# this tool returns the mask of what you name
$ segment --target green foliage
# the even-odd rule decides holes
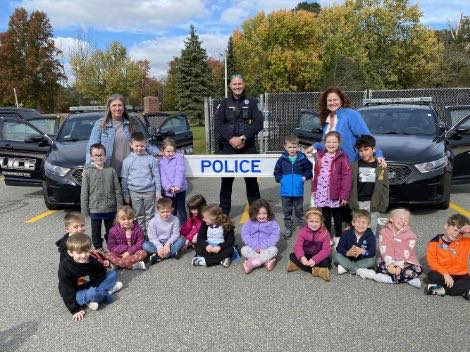
[[[202,47],[194,28],[191,24],[189,37],[185,42],[185,47],[181,52],[181,54],[176,71],[176,103],[178,110],[186,112],[191,122],[202,125],[204,121],[203,110],[204,98],[210,94],[211,90],[211,71],[207,62],[207,53]]]
[[[296,7],[292,10],[295,11],[305,11],[314,13],[318,14],[321,10],[321,5],[317,2],[309,3],[305,1],[298,3]]]
[[[59,82],[66,77],[63,74],[63,68],[56,56],[61,53],[54,45],[52,29],[49,20],[44,12],[33,11],[29,17],[27,11],[22,8],[17,8],[10,17],[7,31],[0,34],[0,104],[5,105],[14,105],[13,87],[17,89],[19,103],[26,107],[32,107],[44,111],[53,111],[57,96],[57,92],[60,86]]]

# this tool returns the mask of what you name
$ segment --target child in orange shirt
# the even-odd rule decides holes
[[[469,219],[462,215],[458,214],[454,214],[449,218],[444,226],[445,234],[436,235],[429,243],[427,249],[427,261],[432,271],[428,275],[429,284],[426,291],[427,295],[439,295],[443,296],[446,294],[453,296],[463,295],[467,300],[470,300],[470,277],[468,269],[468,260],[470,253],[470,238],[462,236],[470,233],[470,224]]]

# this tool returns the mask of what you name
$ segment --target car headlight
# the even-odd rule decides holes
[[[427,173],[444,167],[448,164],[448,160],[447,156],[437,160],[432,161],[419,164],[415,164],[415,167],[422,173]]]
[[[45,165],[45,171],[46,175],[51,176],[56,176],[63,177],[71,170],[70,168],[66,168],[54,165],[46,161],[44,165]]]

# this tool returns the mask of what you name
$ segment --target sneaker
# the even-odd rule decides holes
[[[108,291],[108,293],[112,295],[113,294],[121,289],[123,286],[122,282],[118,281],[117,281],[111,290]]]
[[[98,310],[99,306],[100,305],[96,302],[91,302],[87,304],[88,308],[94,311]]]
[[[341,274],[347,273],[347,271],[343,266],[338,264],[337,271],[338,275],[343,275]]]
[[[139,261],[139,262],[133,264],[132,266],[132,270],[146,270],[146,266],[144,262],[143,261]]]
[[[149,258],[149,264],[152,265],[153,265],[160,262],[161,261],[158,255],[156,254],[152,254]]]
[[[360,268],[356,270],[356,275],[360,276],[363,279],[375,279],[376,273],[374,270],[365,268]]]
[[[445,296],[446,292],[444,287],[438,284],[428,284],[427,288],[425,292],[428,295],[436,295]]]
[[[285,239],[287,239],[293,236],[293,230],[291,229],[286,229],[286,231],[285,231],[283,236],[284,236]]]
[[[249,259],[248,259],[243,262],[243,267],[246,274],[248,274],[252,272],[254,268],[253,261]]]
[[[393,280],[392,280],[391,276],[383,273],[376,273],[373,279],[377,282],[384,283],[393,284]]]
[[[331,281],[330,270],[327,268],[318,267],[314,266],[311,271],[313,276],[315,277],[319,277],[324,280],[327,281]]]
[[[287,272],[291,272],[299,269],[299,267],[294,263],[290,260],[289,259],[287,266]]]
[[[269,260],[264,264],[268,271],[272,271],[275,266],[277,261],[276,258],[273,258]]]
[[[334,237],[333,241],[334,243],[334,248],[335,248],[337,247],[340,240],[340,237]]]
[[[226,268],[228,268],[231,264],[231,258],[225,258],[221,263],[221,265],[225,267]]]
[[[470,300],[470,290],[466,292],[465,292],[463,296],[466,300]]]
[[[197,256],[193,258],[192,263],[193,266],[205,266],[205,259],[202,257]]]
[[[175,252],[174,257],[176,259],[180,259],[182,255],[182,250],[179,250]]]
[[[408,280],[408,284],[412,285],[412,286],[417,288],[421,288],[421,280],[419,278],[415,278],[413,279],[409,281]]]

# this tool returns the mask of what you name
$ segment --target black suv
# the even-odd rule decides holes
[[[406,104],[369,105],[358,109],[372,133],[376,137],[377,143],[383,151],[388,167],[390,183],[390,202],[394,204],[434,204],[447,209],[450,201],[450,189],[451,181],[464,183],[470,181],[470,107],[446,107],[446,123],[440,122],[435,111],[431,106]],[[298,126],[293,133],[298,136],[302,145],[309,145],[322,139],[322,132],[318,115],[314,112],[302,109]]]
[[[80,205],[80,196],[81,176],[85,159],[86,148],[92,128],[97,120],[103,116],[103,111],[95,111],[96,112],[73,113],[66,118],[54,140],[45,133],[29,125],[25,127],[25,122],[17,120],[13,121],[0,117],[0,160],[8,160],[0,166],[7,185],[42,186],[45,204],[50,209]],[[179,153],[192,154],[193,138],[187,118],[183,113],[168,114],[140,117],[134,113],[130,113],[130,117],[141,132],[145,134],[151,144],[159,146],[164,138],[169,137],[174,139]],[[13,139],[20,141],[18,145],[13,144],[11,131],[22,130]],[[7,144],[11,148],[3,148]]]

